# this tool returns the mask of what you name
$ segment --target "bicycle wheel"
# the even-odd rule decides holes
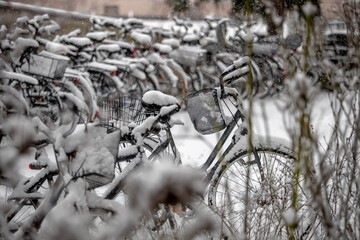
[[[48,83],[46,79],[41,79],[41,85],[36,85],[22,84],[16,81],[12,82],[11,85],[20,92],[22,93],[28,104],[29,108],[29,112],[30,116],[36,116],[40,118],[48,127],[52,127],[58,120],[60,116],[60,113],[63,107],[63,104],[54,86],[50,83]]]
[[[160,144],[161,144],[160,139],[160,137],[154,134],[149,136],[144,139],[144,148],[146,156],[148,157],[152,156],[150,160],[151,162],[160,161],[163,159],[168,159],[174,161],[175,161],[175,157],[171,153],[169,147],[168,147],[160,152],[153,155],[151,155],[154,150],[154,147]],[[121,190],[120,188],[118,192],[115,196],[109,198],[115,200],[120,203],[126,205],[128,201],[128,197],[127,197],[125,181],[123,186]],[[131,162],[131,160],[126,160],[128,161],[123,161],[115,163],[115,176],[121,175],[123,171],[127,171],[126,168]],[[122,141],[119,146],[119,150],[124,149],[132,145],[131,143],[126,141]]]
[[[123,95],[134,98],[141,98],[145,90],[145,88],[143,85],[142,81],[130,75],[127,75],[122,78],[123,86],[124,91],[125,89],[125,94],[123,94]]]
[[[148,73],[145,80],[143,80],[144,89],[144,93],[151,90],[159,90],[160,88],[159,84],[159,80],[157,76],[156,75],[152,73]]]
[[[196,91],[203,89],[203,85],[204,77],[202,72],[197,68],[194,69],[190,68],[190,73],[192,89],[193,92]]]
[[[294,188],[297,193],[296,216],[298,216],[294,233],[295,236],[302,236],[308,229],[311,223],[307,222],[309,215],[309,209],[306,203],[306,198],[304,190],[302,186],[303,182],[300,177],[298,186],[295,184],[294,165],[294,158],[287,153],[278,150],[266,148],[259,148],[254,151],[256,153],[241,152],[225,164],[221,164],[216,171],[210,186],[208,198],[208,202],[215,212],[220,214],[226,223],[236,232],[242,235],[247,239],[289,239],[289,225],[285,224],[286,216],[290,212]],[[257,153],[258,158],[254,155]]]

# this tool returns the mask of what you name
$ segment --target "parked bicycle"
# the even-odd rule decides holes
[[[272,138],[267,139],[253,135],[249,140],[249,130],[246,124],[246,120],[237,91],[233,89],[224,87],[224,82],[232,83],[250,69],[245,67],[250,63],[248,57],[237,61],[225,71],[221,78],[220,88],[200,90],[187,96],[186,101],[186,106],[195,128],[200,134],[208,134],[225,130],[210,155],[201,167],[206,173],[206,182],[208,186],[207,199],[208,205],[223,218],[224,222],[236,233],[243,234],[249,238],[258,237],[280,237],[288,236],[289,229],[282,219],[282,215],[294,204],[292,196],[296,188],[298,196],[296,203],[300,220],[294,234],[299,237],[306,237],[313,227],[309,217],[310,207],[306,202],[306,195],[303,189],[301,178],[295,176],[294,167],[296,162],[292,151],[285,143]],[[140,134],[141,138],[135,140],[134,144],[141,143],[149,149],[151,153],[148,157],[149,161],[162,154],[176,162],[180,163],[180,156],[171,133],[171,127],[176,123],[170,116],[161,114],[154,118],[148,118],[145,125],[145,131]],[[180,109],[172,97],[153,92],[147,92],[142,99],[142,105],[148,110],[156,109],[161,112],[176,112]],[[106,198],[114,198],[126,184],[123,183],[115,187],[116,191],[107,193]],[[161,137],[157,138],[152,137],[151,134],[158,134],[155,130],[161,129]],[[140,126],[132,131],[133,133],[144,129],[144,125]],[[233,138],[226,147],[225,144],[229,138]],[[125,168],[124,172],[128,173],[129,169]],[[139,153],[133,147],[134,153]],[[231,114],[226,117],[226,112]],[[220,154],[223,148],[226,149]],[[156,127],[160,121],[160,126]]]

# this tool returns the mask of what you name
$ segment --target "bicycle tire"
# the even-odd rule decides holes
[[[29,108],[29,112],[30,116],[36,116],[40,118],[46,125],[50,127],[57,122],[60,116],[60,113],[63,108],[63,103],[55,89],[52,83],[44,83],[41,85],[36,85],[36,89],[32,86],[26,84],[25,88],[21,86],[21,83],[17,81],[13,81],[11,84],[16,90],[22,93],[28,104]]]
[[[129,97],[136,98],[141,98],[145,91],[145,87],[142,82],[142,81],[128,74],[125,77],[121,78],[123,84],[123,89],[125,90],[125,94],[124,95]]]
[[[284,223],[283,214],[290,209],[294,176],[294,157],[287,152],[275,148],[255,147],[255,151],[259,154],[261,164],[256,164],[255,157],[253,152],[243,151],[239,153],[224,164],[220,164],[217,168],[210,184],[208,199],[208,203],[212,209],[223,217],[224,221],[231,227],[233,231],[247,239],[278,239],[289,238],[287,226]],[[306,204],[306,195],[302,185],[303,181],[299,181],[297,186],[298,198],[297,206],[303,206],[296,211],[299,218],[298,224],[293,234],[299,236],[305,234],[311,224],[309,216],[310,210]]]
[[[147,74],[147,76],[145,80],[143,80],[144,89],[144,93],[151,90],[158,90],[160,89],[159,84],[159,80],[157,76],[155,74],[151,73],[149,74]]]
[[[194,92],[203,89],[203,85],[204,79],[203,73],[197,68],[193,69],[195,70],[191,70],[190,74],[191,78],[192,91]]]
[[[254,61],[258,66],[261,71],[263,78],[258,84],[259,84],[259,89],[257,92],[260,98],[266,98],[266,97],[274,95],[278,90],[277,89],[277,81],[277,77],[272,66],[271,65],[268,58],[263,56],[254,56],[253,59]]]

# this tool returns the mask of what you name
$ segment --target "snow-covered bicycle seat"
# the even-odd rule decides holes
[[[77,47],[82,48],[92,45],[92,43],[90,39],[86,37],[72,37],[65,39],[66,43],[73,45]]]
[[[86,34],[86,37],[96,42],[101,42],[106,39],[106,38],[115,36],[115,32],[108,32],[98,31],[96,32],[91,32]]]
[[[179,104],[178,100],[174,97],[170,95],[165,94],[159,91],[153,90],[145,93],[142,98],[142,106],[148,111],[155,112],[159,112],[162,107],[175,105],[179,106]]]
[[[120,51],[120,46],[117,44],[102,44],[97,47],[97,51],[102,51],[111,53],[115,53]]]

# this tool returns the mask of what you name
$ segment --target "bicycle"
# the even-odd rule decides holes
[[[224,88],[224,82],[230,82],[242,76],[244,71],[250,71],[243,67],[250,63],[241,59],[228,68],[220,79],[220,89],[204,89],[186,96],[186,104],[192,121],[198,133],[207,134],[212,133],[225,129],[223,133],[210,155],[200,169],[206,172],[206,182],[209,189],[207,193],[207,202],[212,209],[223,217],[223,221],[230,226],[235,232],[243,234],[247,237],[281,237],[289,235],[290,227],[284,224],[282,214],[289,210],[292,201],[291,194],[296,188],[298,196],[296,205],[303,221],[298,223],[299,228],[295,229],[293,234],[300,237],[308,234],[312,226],[308,215],[311,210],[306,203],[306,194],[301,181],[295,184],[294,167],[296,161],[293,152],[281,141],[277,143],[273,138],[270,142],[258,137],[253,137],[252,141],[248,143],[248,130],[245,123],[245,116],[239,103],[239,96],[234,89]],[[161,125],[162,135],[160,142],[150,138],[154,143],[151,147],[151,154],[147,157],[150,161],[160,153],[166,153],[170,150],[177,159],[179,155],[171,133],[172,125],[166,121]],[[161,101],[157,102],[149,97],[150,92],[144,95],[142,102],[145,106],[150,105],[158,109],[164,106]],[[231,116],[231,120],[227,121],[223,117],[223,110],[219,102],[225,103],[225,108],[230,109],[229,104],[236,110]],[[233,134],[233,140],[225,149],[222,155],[218,156],[226,141]],[[246,188],[241,192],[237,190],[241,185],[240,180]],[[229,103],[224,100],[229,97],[234,98]],[[110,197],[115,197],[124,185]],[[244,194],[244,196],[237,196],[233,193]],[[230,206],[226,205],[226,201],[231,203]],[[143,140],[149,135],[144,134]],[[243,125],[237,124],[241,120]]]

